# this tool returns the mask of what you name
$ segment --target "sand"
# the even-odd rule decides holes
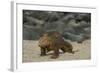
[[[40,56],[40,47],[38,45],[38,41],[30,40],[23,40],[23,44],[22,59],[23,63],[32,62],[37,62],[52,61],[57,61],[72,60],[86,60],[91,59],[91,44],[90,40],[85,40],[82,44],[76,43],[78,42],[73,42],[69,41],[72,45],[73,46],[73,50],[76,51],[74,54],[69,53],[65,52],[67,53],[62,53],[62,51],[60,51],[60,55],[59,58],[55,59],[53,59],[49,58],[53,55],[51,55],[53,51],[49,52],[46,56]]]

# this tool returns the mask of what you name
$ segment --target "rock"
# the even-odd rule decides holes
[[[83,35],[77,35],[70,33],[67,32],[64,34],[63,35],[64,38],[75,42],[82,43],[84,40],[85,39]]]
[[[69,12],[64,12],[48,11],[37,11],[33,10],[35,11],[29,10],[23,10],[23,39],[27,40],[31,39],[29,40],[35,40],[39,38],[41,34],[47,31],[57,31],[62,34],[65,38],[73,41],[80,41],[82,39],[83,42],[83,39],[87,39],[91,38],[91,14],[89,13],[85,13]]]

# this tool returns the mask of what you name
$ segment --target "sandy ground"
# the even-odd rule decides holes
[[[84,60],[92,58],[91,57],[91,45],[90,40],[87,40],[85,41],[81,44],[79,44],[75,42],[70,42],[73,46],[73,50],[76,51],[75,54],[67,53],[62,54],[64,53],[60,53],[60,54],[59,58],[55,59],[51,59],[50,56],[51,58],[52,51],[47,54],[49,55],[44,56],[40,56],[40,47],[38,47],[38,41],[36,41],[24,40],[23,43],[23,49],[22,56],[23,58],[22,59],[23,63],[30,62],[36,62],[51,61],[55,61],[70,60]]]

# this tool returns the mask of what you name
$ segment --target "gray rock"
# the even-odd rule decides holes
[[[86,38],[84,34],[82,34],[78,35],[66,32],[66,33],[63,34],[63,36],[64,38],[75,42],[82,43]]]

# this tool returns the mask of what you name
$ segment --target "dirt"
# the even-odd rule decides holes
[[[91,59],[91,41],[90,40],[86,40],[82,43],[78,44],[80,43],[68,41],[72,44],[73,48],[73,52],[74,51],[76,52],[73,54],[69,53],[65,52],[67,53],[62,53],[61,49],[60,51],[60,55],[59,58],[55,59],[52,59],[50,58],[53,52],[54,51],[49,52],[46,56],[40,56],[40,47],[38,45],[38,41],[30,40],[23,40],[23,44],[22,59],[23,63],[32,62],[37,62],[52,61],[56,61],[71,60],[84,60]]]

